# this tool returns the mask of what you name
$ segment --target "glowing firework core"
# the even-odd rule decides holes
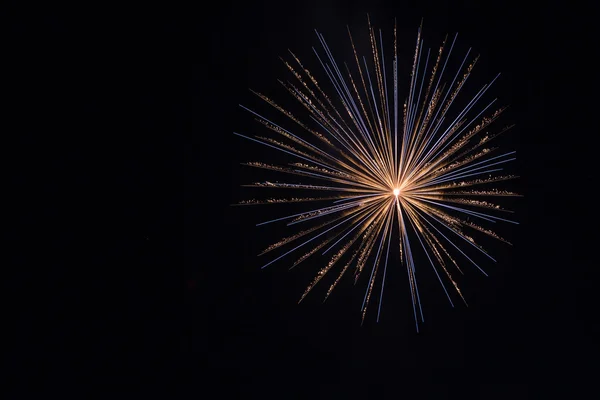
[[[369,20],[368,29],[371,47],[361,63],[348,28],[356,66],[345,70],[339,67],[322,35],[317,32],[323,55],[317,57],[336,92],[327,95],[318,80],[290,50],[291,60],[283,62],[297,82],[280,82],[308,112],[310,118],[319,125],[308,125],[263,94],[252,92],[289,120],[287,125],[280,126],[247,107],[239,105],[256,116],[259,123],[276,137],[237,135],[293,156],[293,162],[282,166],[253,161],[244,165],[302,177],[311,181],[264,181],[243,186],[273,189],[321,191],[322,195],[315,195],[242,201],[244,205],[315,202],[300,213],[294,211],[256,225],[285,221],[288,226],[313,223],[267,247],[261,255],[278,249],[280,253],[260,268],[265,268],[304,246],[292,268],[314,255],[327,257],[301,296],[300,301],[325,277],[328,282],[327,299],[346,273],[356,283],[365,271],[368,279],[361,308],[362,320],[372,297],[378,302],[377,321],[381,311],[390,249],[393,244],[407,273],[416,331],[424,320],[417,280],[417,270],[432,268],[452,307],[451,288],[466,303],[455,276],[464,274],[458,262],[462,254],[475,268],[487,275],[465,251],[478,252],[490,259],[496,261],[471,235],[477,233],[511,244],[478,221],[519,223],[495,214],[508,211],[492,200],[519,195],[510,191],[490,188],[487,184],[513,179],[515,175],[493,175],[489,173],[502,170],[499,165],[515,160],[514,151],[502,152],[488,145],[491,140],[509,129],[511,125],[495,133],[488,132],[488,128],[507,107],[500,107],[485,117],[480,116],[497,100],[478,102],[499,75],[477,91],[469,94],[470,101],[465,108],[457,108],[455,100],[470,75],[478,57],[472,58],[468,49],[458,70],[444,73],[454,47],[455,36],[449,44],[445,38],[439,48],[425,49],[419,27],[408,94],[398,93],[398,50],[396,25],[393,30],[394,48],[388,59],[394,61],[388,66],[384,65],[382,32],[377,35]],[[427,256],[422,258],[413,259],[413,251],[418,251]],[[302,133],[313,138],[312,143],[299,137]],[[380,289],[379,296],[372,296],[377,285]],[[329,276],[336,269],[337,278]],[[396,230],[399,237],[391,241]]]

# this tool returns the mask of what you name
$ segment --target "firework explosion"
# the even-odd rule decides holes
[[[269,262],[263,268],[294,252],[299,254],[292,267],[316,254],[329,257],[301,296],[300,302],[325,275],[335,269],[337,276],[327,291],[326,299],[349,269],[353,269],[355,283],[365,269],[369,278],[361,309],[363,322],[377,278],[381,277],[377,321],[380,315],[393,230],[399,231],[398,250],[407,273],[416,327],[423,317],[413,252],[415,247],[423,251],[452,306],[451,288],[464,302],[464,298],[452,274],[462,272],[458,262],[461,258],[486,274],[464,250],[472,248],[495,261],[469,234],[476,231],[509,244],[497,234],[471,220],[516,222],[498,216],[504,209],[487,199],[502,196],[519,196],[512,192],[489,188],[488,184],[516,177],[512,175],[495,175],[504,163],[514,160],[514,151],[501,154],[487,143],[511,127],[491,133],[487,130],[506,107],[487,112],[496,100],[482,106],[479,101],[498,77],[482,87],[461,111],[451,108],[478,60],[467,52],[458,70],[446,77],[447,63],[456,41],[456,34],[447,51],[447,37],[442,43],[436,56],[424,51],[419,27],[407,99],[401,107],[398,101],[398,75],[397,34],[394,27],[394,52],[391,66],[385,67],[381,29],[378,36],[369,21],[371,51],[369,64],[366,57],[359,57],[349,30],[355,64],[353,71],[344,63],[343,70],[335,60],[323,36],[316,32],[322,48],[321,54],[313,49],[334,90],[331,95],[327,95],[318,81],[292,52],[284,63],[296,82],[280,82],[306,110],[311,121],[302,121],[265,95],[253,92],[290,121],[296,128],[288,130],[245,107],[272,135],[251,137],[235,134],[292,156],[296,162],[283,166],[251,161],[244,165],[312,179],[311,183],[259,182],[244,186],[302,190],[312,193],[325,192],[318,196],[241,201],[241,205],[272,204],[300,202],[325,202],[325,206],[264,222],[257,225],[280,222],[308,227],[269,246],[261,255],[286,246],[291,248]]]

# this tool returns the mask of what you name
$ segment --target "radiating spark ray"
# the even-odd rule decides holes
[[[461,208],[447,205],[442,203],[424,199],[422,197],[418,196],[414,196],[414,198],[416,198],[420,200],[420,201],[424,201],[431,204],[435,204],[439,206],[451,209],[457,211],[461,212],[481,218],[490,222],[494,222],[494,221],[491,216],[484,214],[479,213]]]
[[[465,177],[481,175],[486,174],[493,172],[501,171],[504,169],[500,168],[497,168],[499,169],[494,169],[477,172],[468,174],[465,174],[459,177],[457,177],[453,179],[446,179],[439,181],[436,183],[428,183],[415,186],[413,190],[416,190],[421,189],[435,185],[439,185],[440,183],[449,182],[455,182],[455,179],[460,178],[465,178]],[[472,183],[475,184],[480,184],[478,183]]]
[[[300,216],[295,220],[286,225],[290,226],[300,222],[304,222],[309,220],[327,215],[341,211],[363,206],[364,202],[358,201],[350,204],[346,204],[338,206],[333,206],[328,209],[324,209],[323,211],[319,211],[314,213],[306,213]],[[378,200],[379,199],[370,199],[365,202],[370,202]]]
[[[388,89],[387,78],[385,70],[385,59],[384,55],[383,46],[382,31],[379,29],[380,39],[381,53],[382,61],[381,61],[383,73],[383,83],[385,98],[384,96],[385,102],[385,106],[387,125],[387,131],[386,138],[389,142],[390,138],[391,128],[389,106],[388,93]],[[391,147],[388,141],[388,150],[391,151]],[[394,165],[392,160],[390,158],[390,162]]]
[[[358,238],[362,234],[369,228],[369,221],[365,222],[364,219],[356,223],[358,224],[355,227],[361,226],[361,228],[355,235],[352,239],[351,239],[333,256],[328,264],[319,271],[317,275],[309,285],[306,289],[299,301],[300,303],[312,289],[325,275],[337,262],[347,251]],[[342,271],[340,278],[350,263],[354,258],[358,252],[355,252],[350,261]],[[328,293],[328,295],[339,279],[337,279]],[[366,217],[368,217],[372,214],[370,214]]]
[[[284,204],[291,203],[310,202],[327,201],[331,200],[340,199],[339,195],[334,197],[312,198],[271,198],[264,200],[256,200],[254,199],[242,201],[236,204],[232,204],[232,206],[257,205],[270,204]],[[346,200],[345,198],[340,200]]]
[[[442,141],[438,140],[438,141],[427,155],[423,159],[422,161],[435,159],[439,154],[447,148],[447,146],[451,144],[453,140],[450,136],[446,136],[447,139]],[[460,131],[454,135],[452,135],[454,139],[459,135],[467,128],[497,100],[495,99],[487,105],[478,115],[471,120],[468,124],[464,125]],[[427,156],[433,151],[439,148],[438,144],[441,146],[443,143],[443,147],[440,147],[436,154],[432,156]],[[442,160],[439,158],[438,162]],[[431,165],[429,171],[432,167]]]
[[[442,182],[455,179],[460,178],[471,175],[471,172],[477,171],[481,169],[486,168],[497,165],[516,160],[516,158],[511,158],[506,160],[505,160],[475,168],[470,168],[472,167],[467,168],[459,173],[458,172],[451,174],[446,175],[446,174],[442,175],[442,178],[430,181],[430,183],[436,184]]]
[[[361,225],[359,224],[369,217],[373,215],[376,211],[374,208],[369,214],[368,214],[360,221],[350,230],[327,249],[321,254],[324,255],[330,250],[334,247],[349,234]]]
[[[311,159],[292,152],[286,150],[271,144],[261,141],[257,139],[253,138],[234,132],[232,133],[236,135],[244,138],[264,145],[294,156],[316,164],[326,168],[331,168],[331,167],[325,164],[320,163]]]
[[[348,217],[341,222],[321,233],[301,244],[290,250],[282,255],[281,255],[268,263],[262,266],[261,269],[263,269],[267,267],[267,266],[271,264],[301,247],[315,239],[330,231],[339,226],[345,222],[346,222],[352,217]]]
[[[486,164],[487,163],[494,160],[516,153],[515,151],[507,153],[501,155],[490,158],[476,163],[470,164],[464,167],[453,170],[451,174],[446,172],[440,176],[446,178],[450,177],[455,176],[461,172],[467,171],[471,172],[477,170],[481,168],[487,167],[514,160],[516,160],[516,158],[507,159],[497,163],[490,164]],[[487,165],[477,168],[473,169],[473,167],[477,166],[483,164]]]
[[[418,235],[418,230],[414,224],[415,223],[411,220],[410,220],[413,225],[414,229],[417,234],[416,236],[424,250],[427,257],[430,262],[430,264],[436,275],[448,299],[452,307],[454,307],[454,305],[446,288],[438,272],[435,267],[433,262],[430,257],[426,247],[425,246],[422,241],[419,234]]]
[[[474,265],[486,276],[488,276],[488,274],[482,269],[469,257],[457,246],[445,235],[436,227],[429,221],[425,218],[423,216],[422,220],[429,224],[432,227],[443,237],[456,249],[466,258]],[[446,226],[445,224],[441,223],[444,226],[451,230],[451,229]],[[467,239],[466,242],[470,243]],[[457,232],[451,231],[455,233]],[[439,220],[436,221],[440,222]],[[476,245],[475,248],[477,248]]]
[[[438,222],[464,240],[472,246],[474,247],[493,261],[496,262],[496,260],[491,256],[480,246],[471,238],[462,233],[457,229],[449,224],[445,223],[438,218],[441,214],[438,209],[438,213],[432,212],[429,216]],[[458,217],[456,222],[461,223],[461,221]]]
[[[380,294],[379,304],[378,307],[377,322],[379,322],[380,315],[384,289],[385,285],[385,281],[387,270],[388,261],[390,246],[391,238],[391,234],[387,236],[388,241],[387,242],[386,258],[385,260],[383,276]]]
[[[440,103],[444,103],[454,83],[459,75],[463,65],[470,53],[471,49],[469,49],[462,62],[452,82],[449,87],[448,91]],[[428,135],[429,137],[423,148],[426,148],[437,132],[437,128],[432,130],[430,129],[428,134],[424,135],[427,137]],[[449,104],[445,109],[445,110],[440,117],[439,122],[441,123],[448,108],[449,108]],[[431,120],[436,120],[438,114],[441,109],[439,107],[435,114]],[[411,171],[412,169],[406,168],[406,170]],[[420,153],[415,156],[420,156]],[[444,67],[445,70],[445,64]],[[454,41],[453,44],[454,46]],[[441,79],[441,74],[440,77]]]
[[[415,273],[410,244],[405,227],[406,225],[403,218],[400,206],[400,202],[396,201],[398,215],[401,222],[400,225],[402,227],[401,231],[401,235],[403,243],[407,273],[410,285],[414,319],[417,332],[418,332],[417,304],[418,302],[421,318],[423,321],[423,315],[422,310],[418,296],[418,290]]]
[[[338,78],[342,83],[347,91],[347,87],[345,84],[333,57],[322,35],[317,32],[317,35],[323,46],[323,47],[328,55],[331,62],[338,74]],[[370,140],[372,147],[371,147],[375,155],[381,160],[381,155],[377,150],[375,144]],[[335,87],[336,86],[336,82],[334,78],[332,73],[329,73],[330,78]],[[338,94],[343,98],[342,92],[338,90]],[[327,66],[321,62],[327,71]],[[376,163],[375,168],[378,168],[378,165]],[[371,139],[369,134],[367,137]]]
[[[352,196],[347,198],[334,201],[334,203],[340,203],[338,202],[348,201],[352,199],[356,199],[360,198],[371,197],[379,196],[379,194],[366,194],[368,195]]]
[[[267,224],[274,222],[281,221],[283,220],[301,216],[307,214],[318,212],[322,211],[332,207],[323,207],[321,208],[320,208],[295,214],[286,216],[256,224],[256,226],[259,226]]]
[[[369,280],[368,288],[365,294],[361,308],[362,314],[362,320],[364,320],[366,309],[366,305],[368,305],[368,300],[372,291],[373,287],[373,279],[376,274],[377,268],[379,263],[382,246],[388,230],[389,229],[390,219],[391,221],[389,210],[386,217],[385,227],[382,233],[372,270]],[[390,202],[390,207],[388,207],[388,211],[393,205],[393,202]]]

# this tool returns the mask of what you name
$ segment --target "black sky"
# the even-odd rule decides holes
[[[5,12],[7,32],[3,38],[3,133],[7,179],[3,197],[6,223],[16,219],[15,227],[4,224],[4,324],[6,373],[4,380],[22,399],[24,390],[52,386],[62,391],[99,391],[118,381],[122,385],[135,382],[137,391],[180,379],[184,372],[196,384],[185,392],[192,398],[412,398],[418,390],[438,399],[469,395],[482,399],[555,398],[551,383],[568,389],[558,397],[580,398],[563,379],[574,373],[597,371],[596,267],[595,178],[597,114],[593,97],[597,45],[586,17],[596,15],[578,5],[509,1],[330,1],[236,1],[185,2],[173,13],[169,3],[45,3],[44,7],[23,3],[23,13]],[[310,259],[290,272],[288,258],[260,270],[269,257],[256,254],[287,233],[278,226],[255,227],[256,223],[284,214],[287,206],[241,208],[230,204],[262,194],[239,185],[277,176],[239,165],[248,161],[290,161],[234,135],[234,131],[250,135],[262,132],[240,103],[276,118],[248,89],[258,90],[288,105],[294,102],[276,81],[291,77],[278,58],[292,49],[321,80],[323,75],[310,47],[319,45],[313,29],[321,31],[338,59],[349,59],[346,25],[350,25],[359,47],[364,49],[367,12],[389,46],[394,18],[398,21],[400,58],[410,64],[418,25],[422,19],[426,45],[437,46],[445,34],[459,33],[456,55],[470,48],[482,57],[469,81],[469,94],[500,72],[501,76],[487,97],[510,107],[496,127],[515,122],[515,128],[498,140],[503,149],[518,151],[511,171],[522,177],[505,187],[525,195],[511,204],[520,226],[500,225],[499,232],[515,243],[512,247],[482,239],[498,263],[482,262],[487,278],[466,265],[462,288],[470,306],[451,308],[422,255],[416,255],[426,322],[415,332],[405,272],[393,263],[388,272],[381,322],[375,323],[377,301],[373,302],[362,327],[359,308],[365,288],[364,275],[355,287],[344,280],[325,304],[321,304],[327,281],[298,305],[298,299],[322,262]],[[170,392],[150,398],[178,398],[181,385],[171,385]],[[400,76],[401,94],[409,77],[403,63]],[[182,168],[185,176],[182,204],[178,178]],[[187,363],[176,361],[179,346]],[[178,302],[183,287],[185,307]],[[183,253],[184,275],[178,269]]]
[[[589,261],[573,249],[575,238],[556,183],[566,180],[564,167],[576,160],[571,146],[565,145],[555,104],[565,86],[560,76],[568,36],[562,34],[575,25],[557,9],[510,2],[385,2],[314,1],[293,3],[268,1],[227,3],[219,15],[208,17],[200,32],[208,36],[208,47],[194,47],[193,132],[186,149],[185,277],[187,298],[191,305],[191,360],[210,366],[210,375],[230,383],[234,389],[246,394],[246,383],[260,389],[262,382],[290,375],[299,370],[318,370],[322,378],[305,383],[319,392],[350,386],[353,375],[373,383],[369,398],[379,398],[381,393],[403,393],[402,374],[379,376],[380,371],[407,368],[417,372],[447,368],[467,368],[475,375],[461,379],[476,379],[487,369],[497,379],[509,371],[524,383],[531,371],[541,368],[564,369],[570,365],[585,366],[593,345],[594,324],[585,320]],[[264,179],[259,171],[249,171],[239,163],[259,160],[269,152],[232,134],[233,130],[252,135],[259,128],[237,104],[258,108],[259,101],[247,89],[262,91],[276,99],[290,97],[275,81],[289,76],[277,57],[292,49],[313,72],[321,73],[310,47],[319,45],[313,30],[318,29],[342,57],[348,56],[345,26],[350,24],[356,40],[365,31],[367,12],[375,26],[390,36],[394,17],[398,20],[401,57],[411,58],[417,28],[422,17],[426,41],[436,46],[445,34],[459,33],[457,44],[464,51],[470,46],[481,56],[474,79],[481,85],[501,71],[502,75],[492,93],[510,107],[501,122],[517,124],[501,141],[504,149],[517,151],[518,160],[512,168],[521,178],[507,187],[525,195],[513,204],[520,226],[505,231],[515,246],[491,244],[489,248],[498,259],[497,265],[485,264],[490,275],[487,279],[471,269],[464,291],[470,304],[451,309],[436,285],[424,282],[425,323],[420,334],[415,333],[404,274],[391,274],[380,323],[375,322],[373,309],[361,328],[359,308],[366,283],[340,285],[326,304],[321,304],[324,285],[298,306],[297,300],[320,264],[308,261],[290,272],[285,259],[262,271],[263,259],[256,256],[263,248],[283,235],[277,228],[260,229],[253,225],[272,215],[285,215],[282,209],[230,207],[230,203],[256,196],[238,185]],[[528,398],[529,388],[498,389],[470,387],[475,392],[481,389],[481,398]]]

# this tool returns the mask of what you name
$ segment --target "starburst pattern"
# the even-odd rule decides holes
[[[250,136],[235,134],[292,156],[294,162],[285,166],[252,161],[244,165],[305,178],[303,183],[264,181],[245,186],[296,190],[324,194],[312,196],[241,201],[242,205],[273,204],[299,202],[322,202],[326,205],[258,224],[281,223],[310,226],[269,246],[261,254],[285,248],[263,268],[294,252],[299,254],[292,267],[315,255],[328,257],[301,297],[300,302],[331,270],[337,273],[326,294],[326,299],[349,269],[353,269],[355,283],[364,270],[369,277],[361,311],[363,322],[378,276],[381,283],[377,316],[379,321],[393,232],[399,231],[398,250],[407,273],[416,327],[423,316],[413,253],[417,248],[424,253],[452,306],[452,290],[465,301],[453,274],[460,272],[459,258],[485,273],[467,252],[475,251],[495,260],[470,234],[477,232],[507,243],[504,238],[474,221],[517,223],[499,215],[508,211],[488,199],[503,196],[519,196],[513,192],[489,188],[489,184],[516,177],[512,175],[497,175],[503,164],[515,159],[514,152],[501,153],[488,143],[511,126],[493,132],[488,129],[506,108],[491,109],[496,100],[482,105],[481,100],[498,76],[485,85],[459,110],[454,109],[455,100],[471,74],[478,57],[472,57],[470,48],[456,71],[446,76],[451,68],[447,65],[456,40],[456,34],[447,50],[447,38],[443,41],[436,55],[424,50],[419,27],[407,97],[402,106],[398,101],[398,75],[397,30],[394,26],[394,51],[391,66],[385,64],[381,29],[377,36],[369,20],[370,58],[359,56],[348,28],[355,66],[339,65],[322,35],[316,31],[322,51],[313,50],[333,90],[329,96],[322,85],[290,50],[290,60],[282,60],[293,77],[293,82],[279,82],[300,103],[308,117],[303,121],[263,94],[253,93],[283,115],[293,128],[287,129],[245,107],[271,135]]]

